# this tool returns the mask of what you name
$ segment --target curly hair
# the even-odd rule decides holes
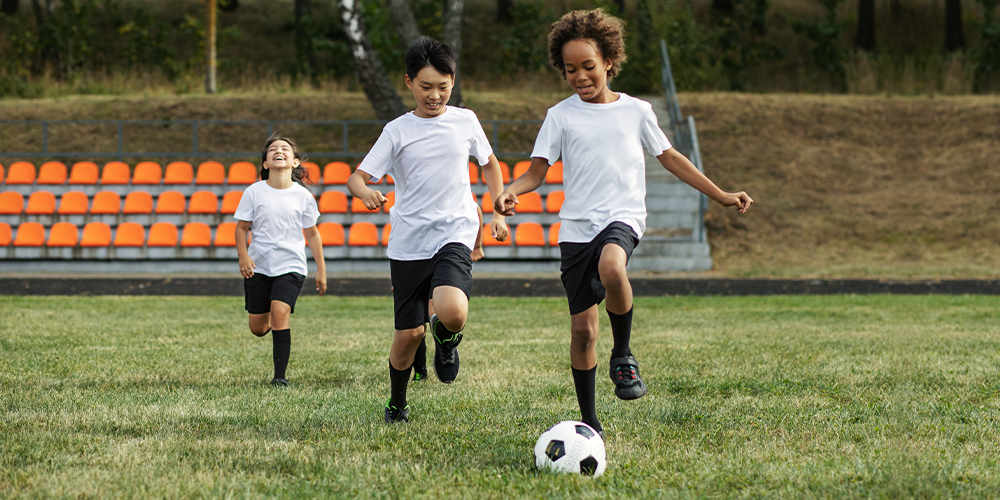
[[[562,54],[563,46],[570,41],[582,39],[590,39],[594,41],[602,56],[612,62],[608,75],[609,80],[614,78],[618,73],[622,64],[628,59],[625,53],[625,37],[624,22],[620,19],[607,13],[601,7],[590,11],[580,10],[570,12],[554,23],[548,37],[549,63],[565,78],[565,65]]]

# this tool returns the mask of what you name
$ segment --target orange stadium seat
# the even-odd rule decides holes
[[[3,164],[0,164],[0,183],[2,183],[4,179],[5,172]]]
[[[515,234],[515,244],[518,246],[545,246],[545,235],[541,224],[534,222],[526,222],[517,224]]]
[[[485,224],[483,228],[483,234],[482,238],[484,246],[511,246],[511,239],[509,236],[505,241],[501,242],[494,238],[493,238],[489,224]]]
[[[175,224],[167,222],[158,222],[153,224],[150,228],[149,236],[147,246],[152,247],[173,247],[177,245],[178,239],[178,231]]]
[[[101,173],[100,181],[102,185],[124,185],[129,183],[131,175],[129,165],[120,161],[111,161],[113,162],[106,163]]]
[[[302,178],[302,182],[307,185],[319,185],[322,181],[322,177],[319,165],[313,162],[306,161],[300,164],[306,170],[306,178]]]
[[[98,167],[95,163],[87,161],[74,163],[71,170],[68,183],[72,185],[93,185],[97,183],[99,176],[99,171]]]
[[[94,195],[90,211],[91,214],[100,215],[111,215],[118,214],[121,210],[121,198],[119,194],[112,191],[100,191]]]
[[[35,182],[36,176],[36,170],[34,164],[24,161],[18,161],[10,165],[7,174],[6,183],[9,185],[31,184]]]
[[[124,222],[117,226],[116,232],[113,244],[116,247],[142,247],[145,241],[145,230],[142,224],[131,222]]]
[[[219,202],[218,197],[215,193],[208,191],[197,191],[191,195],[190,202],[188,208],[188,213],[193,214],[214,214],[218,212],[218,206]]]
[[[243,161],[239,161],[232,164],[229,169],[227,180],[228,184],[232,185],[239,184],[251,184],[257,181],[257,171],[255,165],[249,162]]]
[[[30,194],[25,214],[42,215],[54,214],[56,207],[56,201],[55,196],[53,193],[46,191],[36,191]]]
[[[348,237],[348,246],[377,246],[379,241],[378,236],[378,230],[374,223],[368,222],[357,222],[351,225]]]
[[[89,202],[89,198],[85,193],[78,191],[68,191],[61,196],[58,211],[57,213],[63,215],[82,215],[87,213]]]
[[[5,247],[11,245],[13,235],[11,226],[6,223],[0,223],[0,247]]]
[[[24,210],[24,198],[22,194],[14,191],[7,191],[3,192],[0,192],[0,215],[20,215]]]
[[[163,184],[191,184],[193,180],[193,168],[190,163],[181,161],[176,161],[167,165],[163,180]]]
[[[551,213],[558,213],[565,200],[565,193],[561,190],[553,191],[548,194],[546,198],[546,212]]]
[[[343,246],[345,242],[344,228],[343,228],[342,224],[334,222],[324,222],[317,225],[321,238],[322,244],[324,247],[331,246]]]
[[[479,184],[479,167],[475,163],[470,161],[469,164],[469,174],[470,184]]]
[[[164,191],[158,196],[155,211],[158,214],[180,214],[185,212],[185,198],[183,194],[177,191]]]
[[[153,207],[153,199],[150,193],[142,191],[134,191],[128,193],[125,198],[124,207],[122,211],[123,214],[148,214],[152,213]]]
[[[79,240],[79,230],[76,225],[68,222],[58,222],[51,226],[46,246],[53,247],[75,247]]]
[[[386,183],[392,185],[394,184],[394,180],[391,176],[387,175],[386,176]]]
[[[511,174],[510,169],[507,163],[500,161],[499,165],[502,176],[502,182],[506,185],[511,182]],[[486,182],[485,177],[485,173],[482,177],[483,184]]]
[[[202,222],[190,222],[184,226],[181,238],[181,247],[206,247],[211,246],[212,240],[211,233],[211,229],[209,225]]]
[[[551,165],[546,173],[545,182],[548,183],[559,184],[563,183],[563,164],[560,160]]]
[[[132,180],[133,185],[142,185],[159,184],[162,180],[162,168],[158,163],[150,161],[139,162],[136,166]]]
[[[529,193],[524,193],[518,197],[519,204],[515,208],[516,213],[542,213],[542,200],[541,195],[537,192],[527,192]]]
[[[216,233],[214,241],[214,246],[219,247],[235,247],[235,234],[237,223],[235,222],[223,222],[218,225],[216,229]]]
[[[341,185],[346,184],[348,179],[352,172],[350,166],[344,162],[336,161],[328,163],[324,168],[323,179],[323,184],[330,184]]]
[[[321,194],[318,205],[318,209],[321,214],[332,213],[346,213],[348,206],[347,197],[345,193],[338,191],[326,191]]]
[[[16,236],[13,243],[15,247],[42,247],[45,241],[45,229],[42,224],[35,222],[24,222],[19,225],[17,231]]]
[[[386,201],[382,207],[385,212],[389,213],[390,209],[395,205],[395,191],[391,191],[385,194]]]
[[[112,241],[112,235],[111,228],[107,223],[101,222],[92,222],[85,224],[80,242],[80,247],[107,247],[111,245]]]
[[[513,172],[513,179],[516,180],[522,175],[527,172],[531,164],[531,160],[527,161],[521,161],[516,163]]]
[[[484,193],[483,192],[481,206],[484,215],[493,213],[493,203],[492,196],[488,191]]]
[[[391,224],[386,223],[383,227],[381,239],[381,245],[387,247],[391,233]]]
[[[38,185],[58,185],[65,184],[67,180],[67,170],[66,165],[61,162],[55,161],[44,162],[40,167],[38,177],[36,181]]]
[[[221,214],[234,214],[237,209],[243,193],[242,191],[229,191],[223,195],[222,204],[220,211]]]
[[[549,246],[558,246],[558,240],[559,230],[562,222],[558,222],[551,225],[549,229]]]
[[[372,213],[376,210],[368,210],[365,206],[361,198],[357,197],[353,197],[351,204],[351,212],[356,213]]]
[[[200,185],[221,185],[225,180],[225,169],[222,163],[215,161],[205,161],[198,166],[195,184]]]

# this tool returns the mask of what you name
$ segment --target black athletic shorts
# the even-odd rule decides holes
[[[561,277],[567,296],[571,315],[581,313],[604,300],[606,291],[600,280],[598,268],[600,256],[605,245],[614,243],[624,249],[628,261],[634,249],[639,243],[639,238],[631,227],[621,222],[613,222],[588,243],[560,243],[561,266],[560,264]]]
[[[296,301],[305,281],[305,276],[298,273],[293,272],[273,277],[257,273],[244,281],[245,297],[245,308],[251,314],[261,314],[270,312],[271,301],[275,300],[283,302],[289,305],[293,314]]]
[[[469,298],[473,282],[471,273],[472,267],[471,250],[461,243],[449,243],[443,247],[430,259],[411,261],[390,260],[391,280],[393,289],[395,330],[404,330],[416,328],[429,321],[428,308],[428,300],[432,298],[433,289],[440,286],[452,286],[460,288]]]

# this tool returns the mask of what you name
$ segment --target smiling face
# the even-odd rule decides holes
[[[423,118],[430,118],[435,117],[443,113],[450,98],[454,82],[454,76],[443,74],[429,64],[421,69],[412,80],[408,75],[404,76],[406,85],[412,91],[417,104],[416,116]]]
[[[599,51],[595,42],[589,39],[577,39],[565,43],[562,48],[562,56],[565,69],[564,75],[569,85],[584,101],[592,103],[604,103],[611,102],[617,99],[617,95],[607,88],[608,71],[611,67],[612,62],[604,58]]]
[[[266,152],[266,159],[263,166],[269,169],[291,169],[297,167],[300,161],[295,157],[295,153],[291,145],[286,140],[275,140],[268,148]]]

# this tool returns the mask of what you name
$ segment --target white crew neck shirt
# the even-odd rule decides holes
[[[251,222],[251,242],[247,251],[256,266],[253,272],[273,277],[292,272],[308,275],[303,229],[315,226],[319,215],[315,198],[307,189],[297,183],[286,189],[275,189],[262,180],[246,187],[233,217],[238,220]]]
[[[447,106],[443,114],[430,118],[419,118],[411,111],[386,124],[378,140],[357,168],[377,179],[390,174],[395,182],[395,204],[390,211],[391,232],[386,254],[392,260],[409,261],[430,259],[444,246],[450,243],[460,243],[472,250],[480,228],[476,202],[472,199],[468,167],[470,155],[476,157],[480,165],[486,165],[493,151],[475,113],[471,110]]]
[[[531,157],[546,158],[550,166],[563,157],[565,200],[560,211],[561,224],[558,242],[586,243],[591,241],[605,228],[615,221],[627,224],[641,237],[645,229],[645,162],[642,147],[656,157],[672,147],[658,124],[654,111],[648,102],[619,92],[619,99],[611,103],[599,104],[587,103],[575,94],[549,109],[536,139]]]

